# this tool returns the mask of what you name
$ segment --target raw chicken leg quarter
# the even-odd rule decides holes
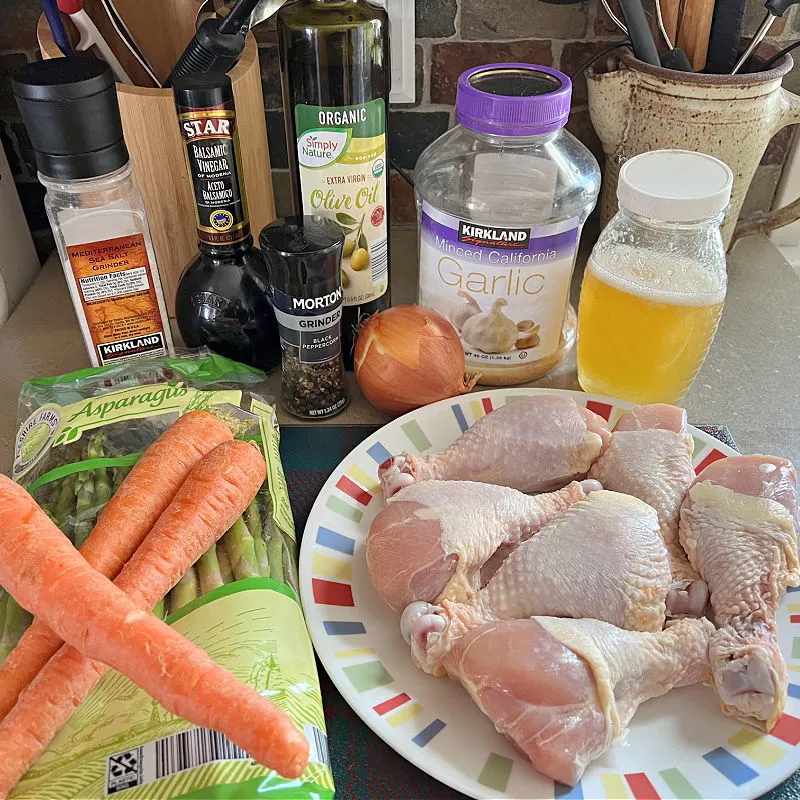
[[[710,642],[710,660],[715,688],[725,712],[740,720],[770,731],[784,710],[787,694],[787,669],[777,642],[776,613],[778,604],[787,587],[800,584],[797,544],[797,474],[791,463],[782,458],[756,455],[731,457],[714,462],[701,472],[688,494],[681,510],[680,538],[692,564],[708,584],[714,616],[719,629]]]
[[[685,409],[663,403],[636,407],[622,415],[615,425],[610,444],[591,468],[589,477],[599,479],[605,488],[635,496],[657,510],[661,534],[669,552],[674,583],[667,597],[667,612],[669,616],[687,615],[700,616],[704,613],[708,599],[708,589],[691,565],[679,541],[679,521],[681,505],[695,476],[692,460],[693,440],[689,434]]]
[[[559,491],[532,497],[509,488],[465,481],[426,481],[406,488],[380,511],[371,524],[366,546],[367,567],[374,587],[389,605],[398,613],[414,601],[435,602],[445,598],[468,601],[482,585],[481,569],[498,550],[508,552],[510,547],[534,534],[544,525],[586,495],[579,483],[572,483]]]
[[[660,536],[656,511],[632,496],[607,491],[594,491],[543,527],[536,535],[517,546],[486,585],[468,604],[443,601],[443,607],[425,609],[411,622],[408,618],[420,610],[403,612],[415,663],[428,673],[442,674],[441,662],[456,640],[470,629],[498,619],[523,619],[540,615],[579,618],[596,618],[629,630],[660,632],[665,621],[665,597],[671,581],[670,565],[666,547]]]
[[[584,476],[611,437],[606,421],[586,408],[577,405],[572,398],[548,395],[536,395],[519,399],[490,413],[478,421],[443,452],[425,456],[406,453],[390,458],[379,467],[379,476],[387,499],[405,487],[417,482],[431,480],[470,480],[514,488],[524,492],[541,492],[559,488],[570,481]]]
[[[563,784],[575,785],[589,763],[607,751],[624,733],[638,706],[645,700],[665,694],[673,688],[698,683],[708,678],[708,641],[715,628],[707,619],[682,619],[659,633],[628,632],[597,620],[577,620],[537,617],[529,619],[491,622],[475,628],[459,639],[443,661],[449,676],[461,683],[499,732],[507,736],[539,772]]]

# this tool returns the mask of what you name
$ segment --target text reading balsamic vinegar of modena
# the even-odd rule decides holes
[[[201,242],[213,245],[230,245],[244,240],[250,233],[245,193],[241,191],[241,160],[235,113],[231,104],[225,104],[211,109],[179,108],[180,129],[186,145],[186,155],[195,193],[198,236]]]

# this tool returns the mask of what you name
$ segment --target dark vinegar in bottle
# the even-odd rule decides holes
[[[389,306],[389,166],[386,131],[390,77],[388,18],[386,11],[363,0],[298,0],[278,11],[278,28],[282,81],[294,204],[297,214],[323,216],[337,221],[345,235],[341,270],[344,299],[342,322],[343,354],[347,368],[352,368],[354,341],[359,322]]]
[[[268,279],[262,255],[253,243],[243,182],[234,102],[230,78],[222,73],[189,74],[176,79],[173,85],[181,134],[185,142],[187,167],[195,195],[198,255],[183,271],[176,294],[176,319],[185,344],[191,347],[206,346],[223,356],[269,371],[280,363],[280,343],[275,315],[268,298]]]

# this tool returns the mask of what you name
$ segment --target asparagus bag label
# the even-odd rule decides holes
[[[121,800],[168,800],[173,798],[221,796],[199,791],[211,786],[229,784],[225,798],[283,797],[302,798],[332,798],[333,786],[327,761],[325,727],[313,652],[308,636],[298,636],[298,631],[305,629],[301,609],[290,589],[267,578],[254,578],[223,587],[199,599],[167,622],[211,655],[219,663],[288,712],[310,739],[313,760],[300,782],[288,782],[253,761],[218,733],[195,727],[165,711],[125,677],[109,671],[12,795],[19,800],[62,800],[67,797],[100,798],[112,796]],[[281,796],[280,790],[286,783],[300,784]]]
[[[460,335],[468,367],[480,371],[481,365],[517,367],[552,355],[558,349],[568,300],[572,272],[580,231],[580,219],[574,218],[557,223],[535,226],[507,226],[457,218],[422,203],[420,250],[420,304],[436,309],[452,322]]]
[[[104,506],[146,448],[183,413],[200,408],[224,420],[236,438],[255,442],[267,461],[267,479],[246,512],[192,568],[154,611],[221,664],[287,712],[309,741],[312,759],[300,780],[286,780],[255,762],[218,732],[196,727],[168,713],[121,674],[109,670],[14,791],[11,797],[44,800],[115,797],[154,800],[178,798],[252,798],[266,793],[275,798],[332,798],[334,789],[328,759],[324,719],[313,651],[297,597],[297,547],[285,477],[280,458],[280,434],[273,405],[252,391],[266,379],[263,372],[205,351],[185,357],[139,361],[25,382],[20,397],[19,417],[22,421],[15,454],[15,476],[75,544],[85,539]],[[0,590],[5,616],[4,641],[17,641],[31,619]]]
[[[242,392],[237,390],[223,390],[212,392],[194,389],[182,382],[173,382],[117,391],[100,397],[94,397],[64,406],[48,405],[33,413],[21,426],[15,442],[15,459],[12,471],[14,479],[21,477],[37,463],[38,459],[46,455],[50,446],[61,446],[79,439],[89,431],[129,419],[132,415],[142,419],[173,413],[182,414],[192,410],[207,410],[212,404],[219,407],[223,405],[238,406],[242,398]]]
[[[388,221],[386,217],[388,166],[386,159],[386,110],[384,100],[379,98],[360,105],[337,107],[325,107],[301,104],[295,106],[298,164],[304,213],[332,218],[343,228],[345,235],[342,264],[345,306],[364,304],[382,296],[388,289]]]

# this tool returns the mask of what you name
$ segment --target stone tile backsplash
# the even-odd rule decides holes
[[[391,116],[390,148],[393,162],[412,178],[416,161],[423,149],[453,124],[453,107],[457,78],[464,69],[480,63],[514,60],[553,65],[572,75],[592,54],[623,37],[597,0],[590,0],[568,5],[531,0],[416,0],[416,102],[395,107]],[[0,138],[7,152],[31,226],[42,234],[36,237],[43,253],[47,251],[46,228],[30,145],[11,96],[10,75],[20,64],[38,57],[35,27],[40,11],[40,0],[2,0],[4,14],[0,37]],[[255,31],[260,47],[263,95],[278,213],[289,213],[291,200],[274,23],[267,22]],[[765,153],[748,200],[748,208],[769,208],[794,134],[790,128],[777,135]],[[572,115],[567,128],[600,156],[600,146],[588,115],[585,81],[580,77],[575,82]],[[415,218],[413,191],[403,176],[393,171],[390,184],[393,220],[411,224]],[[773,26],[773,39],[783,45],[800,37],[800,13],[794,8]],[[763,0],[750,0],[745,33],[751,35],[764,16]],[[786,87],[800,92],[800,67],[786,78]],[[619,12],[618,0],[609,0],[612,7]],[[644,0],[651,11],[653,0]]]

